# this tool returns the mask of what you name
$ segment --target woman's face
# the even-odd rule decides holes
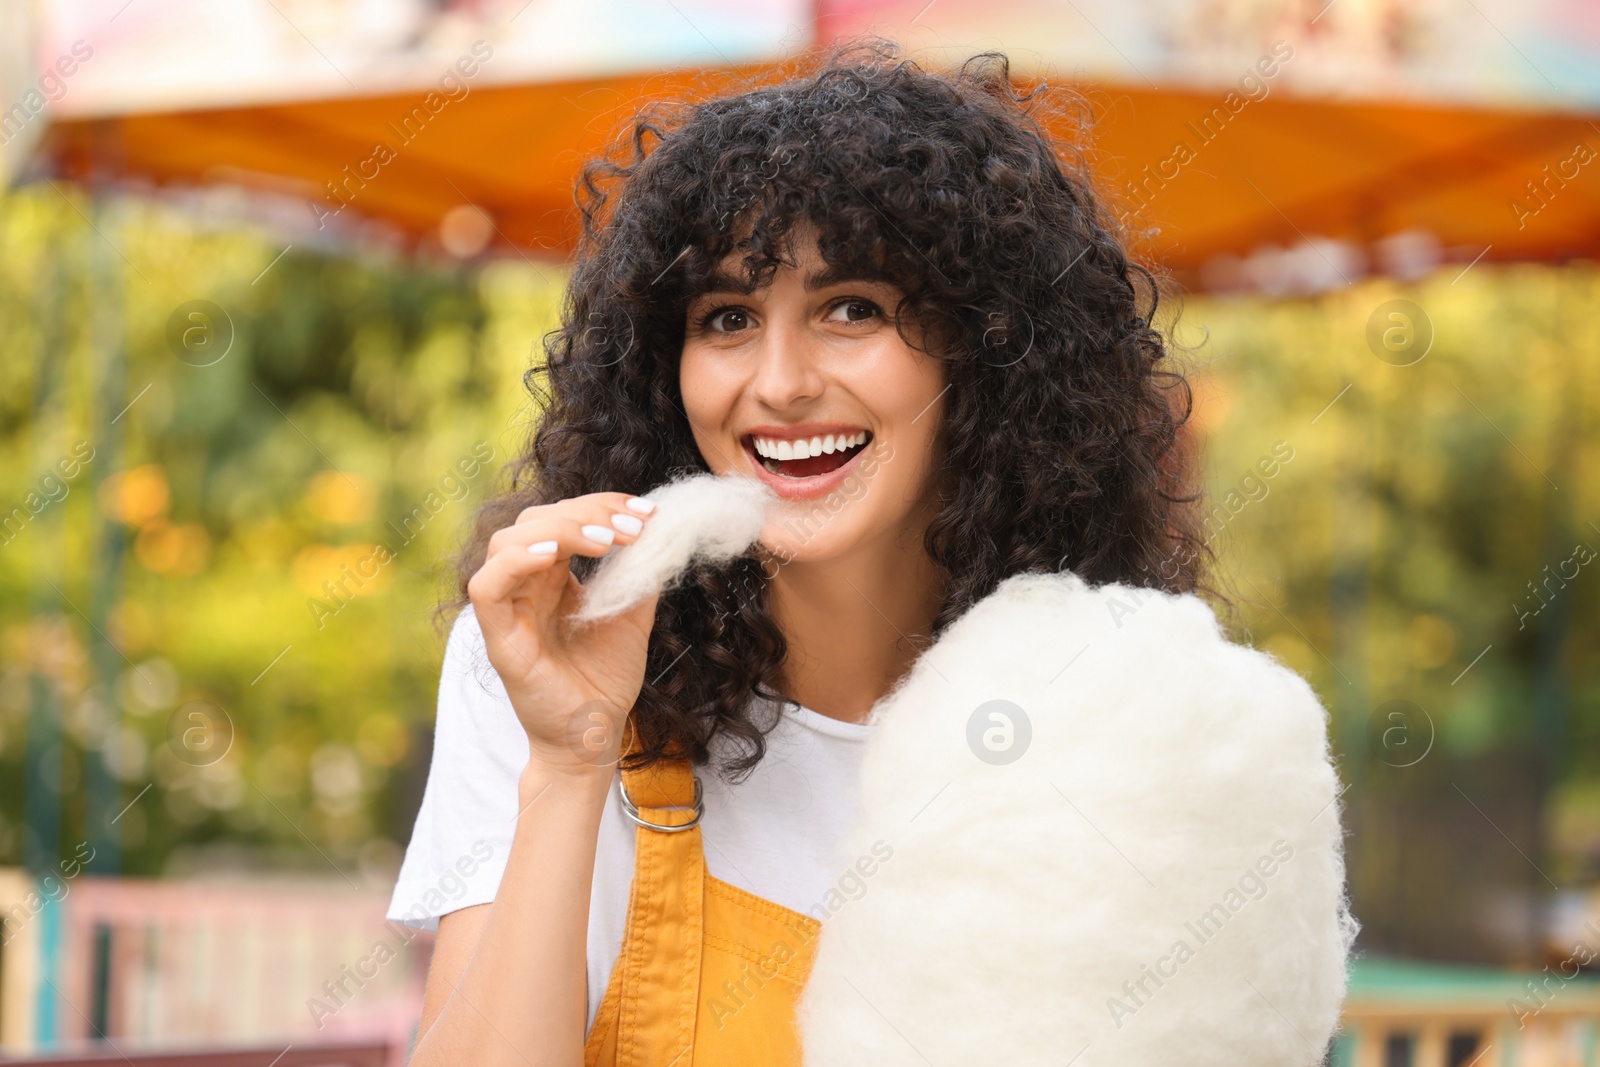
[[[783,499],[763,530],[761,542],[782,561],[823,561],[885,538],[902,543],[921,535],[915,518],[935,467],[934,438],[943,416],[945,381],[943,363],[908,346],[891,319],[902,293],[886,283],[831,278],[812,237],[795,239],[794,263],[779,267],[769,286],[746,294],[730,279],[694,300],[688,307],[679,380],[685,407],[698,446],[712,472],[759,478]],[[739,277],[739,252],[723,262],[728,279]]]

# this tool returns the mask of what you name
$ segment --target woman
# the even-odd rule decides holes
[[[461,572],[471,608],[457,620],[446,657],[432,772],[391,915],[440,924],[414,1064],[666,1063],[675,1047],[696,1064],[799,1062],[791,1018],[808,959],[761,960],[759,987],[737,977],[775,927],[812,934],[838,872],[834,847],[850,816],[867,715],[936,635],[1013,574],[1070,570],[1083,579],[1187,592],[1199,584],[1202,559],[1178,436],[1190,399],[1151,322],[1157,297],[1149,275],[1129,261],[1106,208],[1030,115],[1040,98],[1014,94],[1003,57],[981,56],[951,75],[924,71],[880,45],[839,52],[802,77],[636,123],[626,159],[590,165],[581,184],[584,231],[560,328],[548,341],[548,405],[508,494],[486,508]],[[783,499],[753,553],[589,630],[562,625],[595,562],[653,521],[647,490],[688,471],[760,479]],[[705,899],[673,899],[673,873],[704,858]],[[617,746],[627,745],[624,792],[615,788]]]

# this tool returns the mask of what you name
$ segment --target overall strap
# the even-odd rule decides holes
[[[698,822],[702,811],[699,782],[687,759],[667,759],[643,769],[623,769],[619,785],[624,810],[636,823],[636,860],[624,946],[617,966],[623,970],[618,998],[617,1067],[692,1067],[703,949],[705,865]]]

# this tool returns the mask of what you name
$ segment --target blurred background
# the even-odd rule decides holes
[[[463,526],[534,419],[519,379],[555,316],[575,227],[576,170],[646,101],[702,97],[756,78],[841,37],[878,32],[935,66],[1003,48],[1018,80],[1062,87],[1044,118],[1099,175],[1137,250],[1170,284],[1165,308],[1198,390],[1195,430],[1213,506],[1208,527],[1242,636],[1306,674],[1329,709],[1343,793],[1360,954],[1333,1063],[1393,1067],[1596,1065],[1600,1051],[1600,543],[1600,9],[1582,0],[821,0],[5,0],[0,9],[0,773],[0,1057],[143,1063],[401,1064],[414,1031],[430,937],[381,920],[426,775],[442,634],[435,612]]]

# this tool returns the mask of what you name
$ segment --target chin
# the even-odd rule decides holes
[[[827,561],[844,555],[861,542],[862,538],[857,517],[847,518],[843,515],[791,504],[780,506],[761,533],[760,542],[780,563],[814,563]]]

